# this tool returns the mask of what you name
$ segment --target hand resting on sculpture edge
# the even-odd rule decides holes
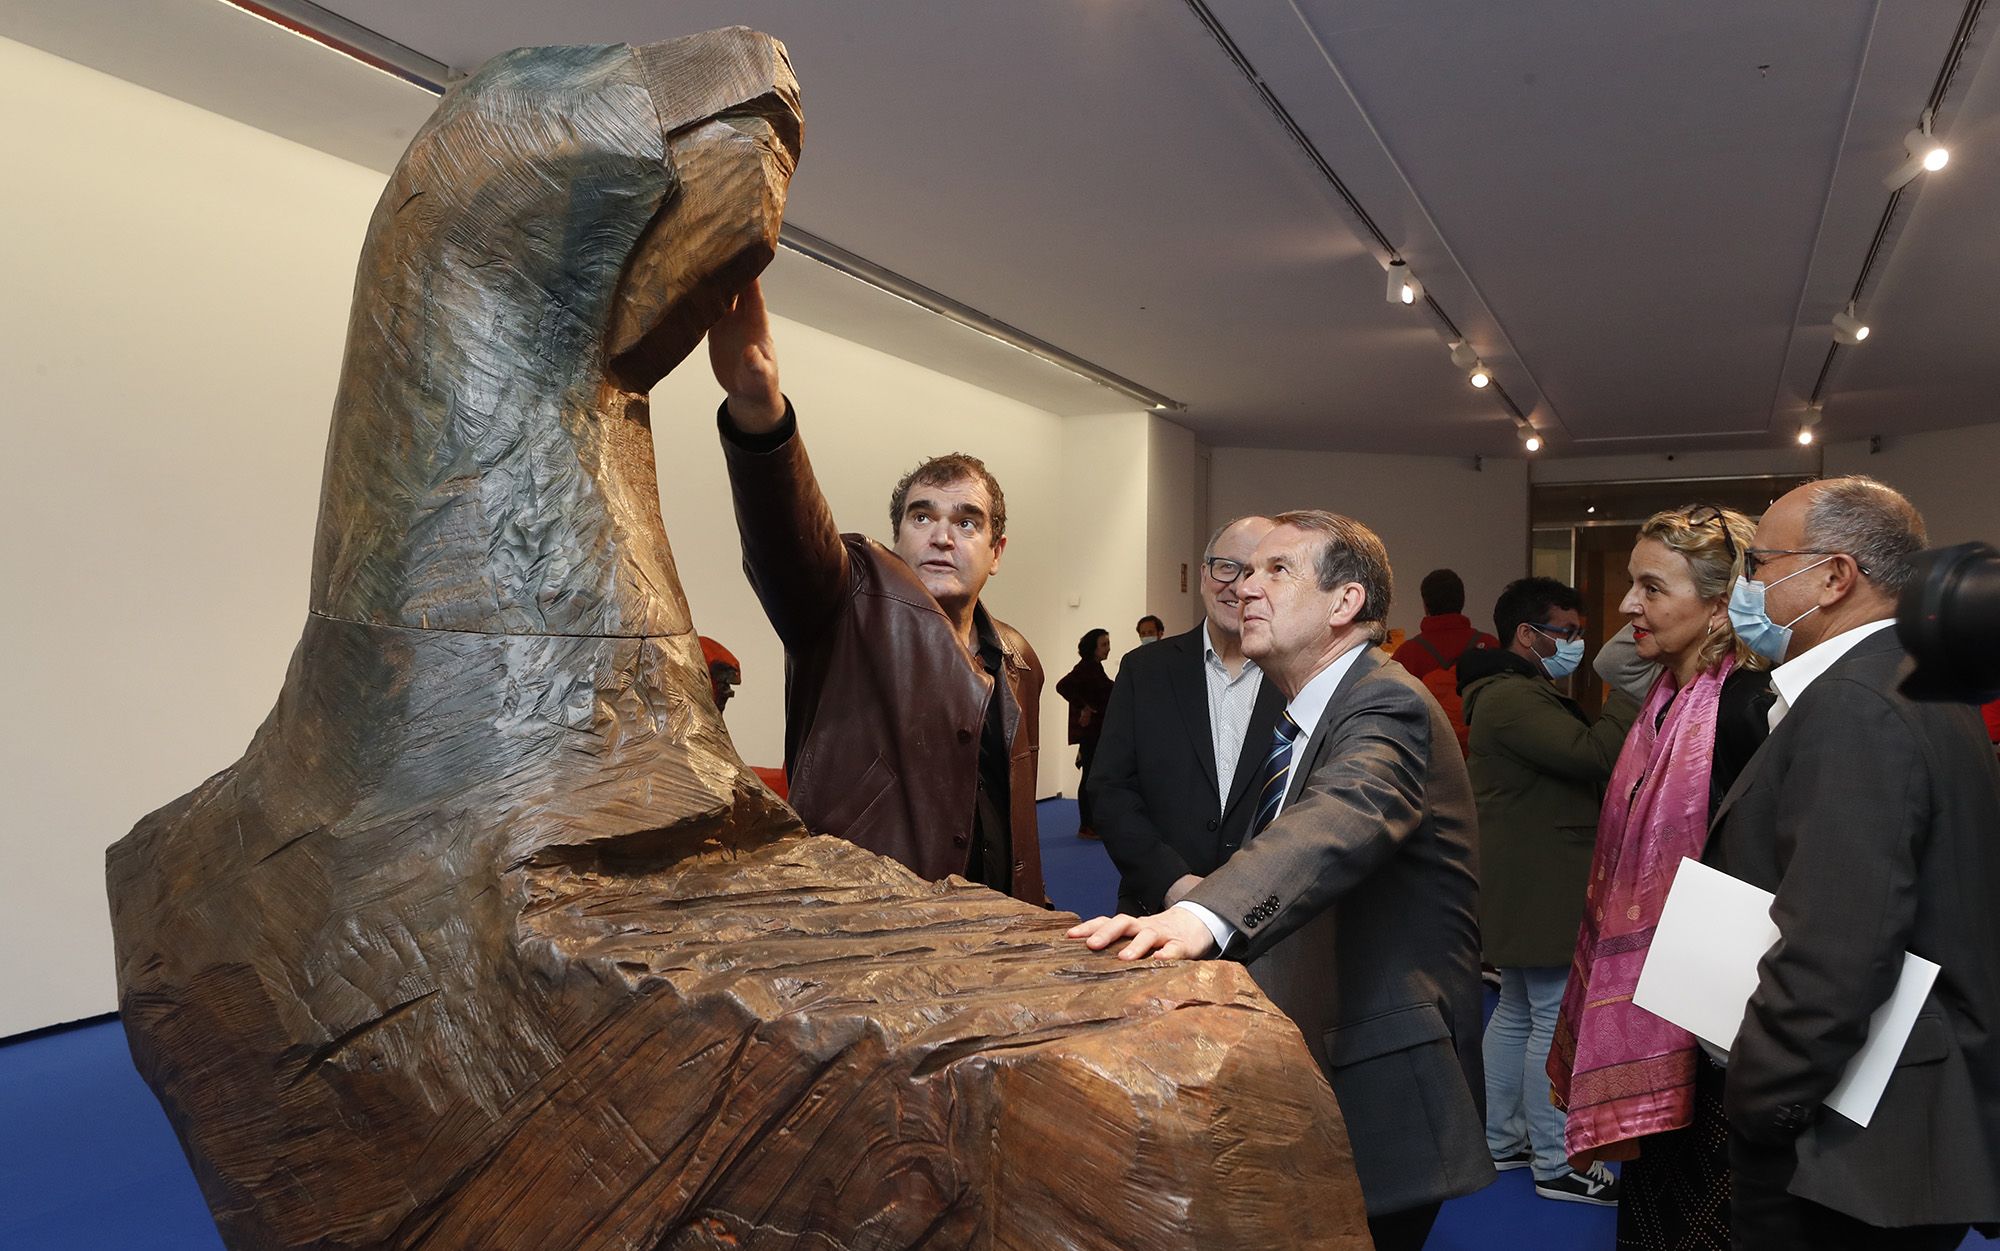
[[[1171,907],[1163,912],[1141,917],[1123,914],[1084,921],[1066,931],[1066,937],[1083,940],[1089,949],[1099,952],[1120,939],[1131,939],[1117,954],[1121,960],[1134,960],[1149,956],[1156,959],[1201,959],[1213,954],[1216,946],[1214,938],[1200,918],[1189,910]]]

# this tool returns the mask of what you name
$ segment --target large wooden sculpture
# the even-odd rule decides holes
[[[447,96],[390,181],[367,235],[330,441],[307,621],[276,706],[239,762],[139,824],[108,856],[123,1012],[137,1065],[164,1102],[228,1244],[236,1248],[1195,1248],[1368,1245],[1337,1107],[1296,1032],[1232,965],[1124,966],[1062,940],[1066,920],[957,881],[934,884],[841,841],[809,835],[737,759],[720,724],[659,517],[646,395],[771,255],[801,132],[795,81],[777,42],[735,29],[654,46],[531,50],[501,57]]]

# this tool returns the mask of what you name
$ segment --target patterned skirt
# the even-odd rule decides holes
[[[1697,1059],[1693,1120],[1688,1126],[1642,1138],[1640,1156],[1622,1165],[1616,1241],[1619,1251],[1729,1251],[1729,1140],[1722,1102],[1724,1070],[1704,1056]]]

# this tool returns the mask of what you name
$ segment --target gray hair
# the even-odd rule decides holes
[[[1903,495],[1875,479],[1857,475],[1824,480],[1811,498],[1804,523],[1804,544],[1813,549],[1850,554],[1870,583],[1894,596],[1910,580],[1914,571],[1914,557],[1928,545],[1927,533],[1921,516]]]
[[[1356,520],[1325,510],[1298,510],[1281,513],[1272,519],[1277,525],[1289,526],[1319,534],[1324,540],[1315,560],[1318,588],[1329,592],[1346,583],[1358,583],[1364,590],[1364,603],[1355,621],[1372,625],[1370,636],[1378,641],[1384,636],[1393,586],[1390,564],[1384,544],[1372,530]]]

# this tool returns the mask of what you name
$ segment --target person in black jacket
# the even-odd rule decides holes
[[[1776,895],[1769,913],[1781,936],[1760,961],[1758,982],[1729,1055],[1723,1098],[1730,1134],[1732,1247],[1762,1251],[1957,1248],[1971,1223],[1988,1232],[2000,1218],[2000,915],[2000,778],[1977,714],[1965,705],[1912,702],[1899,688],[1910,666],[1893,628],[1898,596],[1926,539],[1923,521],[1905,498],[1879,482],[1852,476],[1811,483],[1780,498],[1759,522],[1730,605],[1733,628],[1774,661],[1772,732],[1721,802],[1705,852],[1709,864]],[[1896,983],[1907,951],[1942,966],[1866,1127],[1823,1107]]]
[[[1119,910],[1134,915],[1154,914],[1177,900],[1244,843],[1255,805],[1252,792],[1284,698],[1241,652],[1241,611],[1236,590],[1258,543],[1274,526],[1268,518],[1253,516],[1233,520],[1214,533],[1205,553],[1199,585],[1206,617],[1195,629],[1127,654],[1122,661],[1088,781],[1096,830],[1121,874]]]
[[[1113,685],[1112,680],[1102,666],[1110,651],[1110,637],[1107,630],[1099,628],[1088,631],[1078,642],[1079,663],[1056,685],[1057,692],[1069,705],[1067,742],[1079,748],[1077,761],[1081,774],[1078,791],[1079,837],[1095,838],[1091,793],[1088,780]]]

